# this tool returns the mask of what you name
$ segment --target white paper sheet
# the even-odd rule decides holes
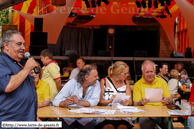
[[[115,106],[119,109],[135,109],[135,107],[133,106],[124,106],[120,105],[122,106]]]
[[[121,101],[125,101],[125,99],[128,100],[131,96],[119,94],[117,94],[113,100],[112,103],[121,103]]]
[[[120,109],[121,112],[126,113],[134,113],[141,112],[145,112],[145,111],[140,109],[134,108],[132,109]]]
[[[69,110],[70,112],[81,113],[94,114],[114,114],[116,110],[110,110],[98,109],[84,108],[78,108],[80,109]]]
[[[156,102],[161,102],[162,101],[163,93],[163,89],[155,89],[145,88],[145,98],[150,100],[148,101],[153,103]]]

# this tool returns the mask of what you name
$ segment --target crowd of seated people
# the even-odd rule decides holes
[[[130,105],[139,106],[155,106],[168,105],[181,98],[181,96],[178,92],[179,86],[183,86],[180,83],[180,72],[176,69],[170,69],[170,76],[168,76],[168,64],[164,63],[159,66],[159,73],[155,74],[156,69],[156,65],[153,61],[149,60],[144,61],[141,66],[142,74],[142,78],[135,83],[133,90],[133,97],[131,90],[129,82],[126,78],[130,75],[129,67],[125,62],[121,61],[116,62],[108,68],[108,72],[107,77],[103,78],[99,81],[98,73],[96,65],[91,64],[85,65],[85,61],[80,57],[77,61],[83,63],[76,76],[67,82],[59,92],[55,96],[52,102],[53,106],[65,107],[70,106],[75,104],[86,107],[95,106],[115,106],[112,102],[116,94],[122,94],[132,96],[127,100],[123,101],[119,104],[126,106],[132,106]],[[98,129],[129,129],[133,127],[132,118],[99,118],[95,119],[91,118],[76,119],[70,118],[59,119],[62,121],[63,128],[72,129],[76,128],[81,129],[93,128]],[[158,89],[163,89],[163,98],[161,102],[151,103],[145,96],[145,88]],[[155,124],[148,118],[144,117],[138,119],[140,124],[141,129],[148,129],[155,128]],[[39,108],[46,106],[49,106],[50,101],[49,97],[45,97],[45,100],[39,103],[38,104]],[[163,119],[159,118],[151,118],[159,125],[163,128],[169,128],[165,125],[169,124],[162,124]],[[36,85],[39,85],[41,77],[41,72],[37,75],[32,72],[32,75],[35,77]],[[37,86],[37,93],[38,95],[38,90],[41,86]],[[168,122],[167,117],[163,122]],[[91,93],[95,90],[95,94]],[[49,87],[50,84],[46,83]],[[44,91],[49,91],[48,89]]]
[[[182,98],[183,94],[182,88],[183,89],[184,89],[183,85],[189,84],[190,85],[192,84],[188,76],[188,74],[186,70],[184,68],[184,64],[181,62],[176,63],[174,64],[174,68],[170,70],[169,71],[169,67],[167,63],[164,62],[159,65],[159,73],[158,71],[157,76],[163,79],[167,82],[169,88],[173,99],[173,101],[175,101],[179,100],[179,104],[178,102],[175,104],[179,105],[180,103],[180,99]]]

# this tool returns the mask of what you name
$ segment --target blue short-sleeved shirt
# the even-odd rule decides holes
[[[0,56],[0,129],[1,127],[1,121],[36,121],[37,107],[37,98],[36,89],[34,85],[33,77],[29,75],[26,78],[17,89],[9,93],[5,93],[6,86],[7,86],[10,80],[12,75],[15,75],[23,69],[18,63],[18,62],[9,56],[4,52],[2,52]],[[21,60],[20,64],[23,66],[25,65],[25,61]]]

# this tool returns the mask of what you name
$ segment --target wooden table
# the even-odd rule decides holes
[[[104,106],[88,107],[91,108],[100,109],[115,110],[117,111],[115,113],[111,115],[98,114],[94,114],[76,113],[71,112],[67,111],[70,109],[66,108],[62,108],[60,107],[48,106],[50,107],[39,108],[37,113],[38,117],[43,118],[89,118],[106,117],[115,117],[113,118],[120,117],[169,117],[168,127],[171,128],[171,125],[172,117],[181,117],[179,116],[173,116],[169,115],[167,111],[171,110],[169,109],[165,106],[134,106],[139,109],[145,110],[145,112],[135,113],[123,113],[119,110],[114,107]]]

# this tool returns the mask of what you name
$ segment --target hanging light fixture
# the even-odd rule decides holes
[[[110,2],[106,0],[102,0],[107,6],[109,3]]]
[[[145,0],[142,0],[143,9],[144,8],[148,7],[146,5],[146,4]]]
[[[100,6],[101,6],[101,0],[97,0],[97,4],[95,5]]]
[[[169,15],[171,16],[169,17],[172,17],[171,13],[170,13],[167,5],[165,8],[166,13]]]
[[[167,6],[171,5],[171,0],[166,0],[166,5],[169,5]]]
[[[165,6],[164,1],[165,0],[159,0],[159,1],[161,4],[161,6]]]
[[[91,7],[90,6],[89,2],[87,1],[89,0],[84,0],[87,8]]]
[[[152,0],[149,0],[148,3],[148,8],[152,8]]]
[[[141,3],[137,0],[136,2],[137,8],[141,8]]]
[[[96,6],[95,0],[90,1],[92,2],[92,8],[95,8]]]
[[[156,0],[154,2],[154,8],[158,8],[158,1]]]

